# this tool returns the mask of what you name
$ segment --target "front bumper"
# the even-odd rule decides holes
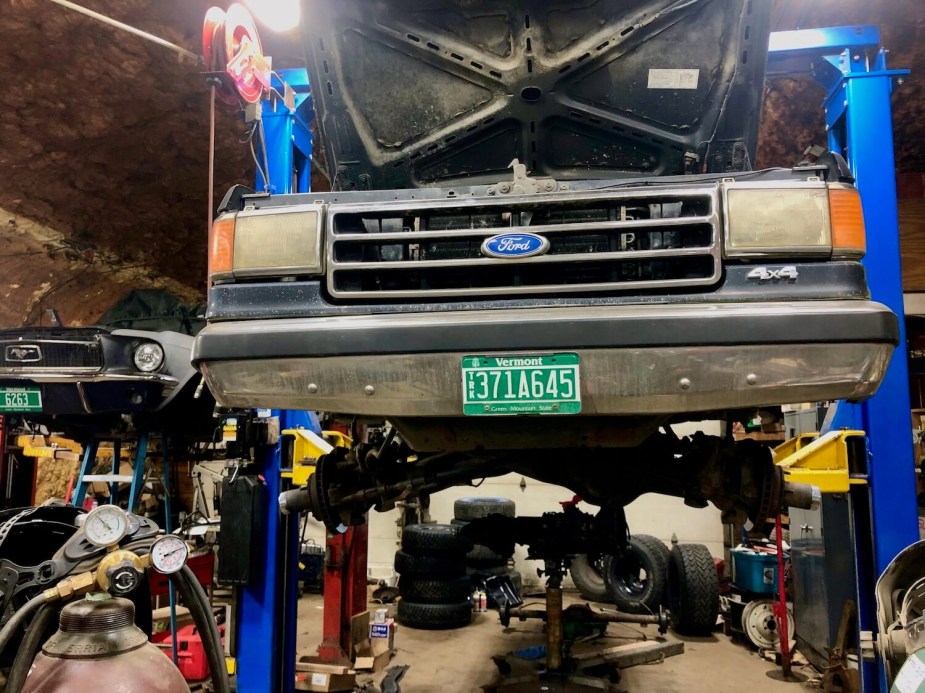
[[[102,371],[95,373],[38,372],[32,373],[0,374],[0,387],[38,387],[42,398],[42,415],[71,415],[129,413],[157,410],[178,385],[178,379],[161,373],[143,374],[127,374]]]
[[[196,339],[192,356],[220,405],[235,407],[264,407],[317,410],[386,417],[462,416],[461,358],[466,355],[503,355],[569,351],[580,354],[582,415],[666,414],[836,399],[863,399],[876,392],[898,338],[898,320],[885,306],[865,300],[643,306],[637,305],[348,316],[241,321],[210,324]]]

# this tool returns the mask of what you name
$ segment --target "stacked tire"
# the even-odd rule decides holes
[[[490,547],[475,543],[466,555],[466,572],[470,576],[472,584],[477,587],[490,577],[502,575],[508,576],[519,593],[522,589],[522,577],[518,571],[512,569],[513,545],[510,552],[500,553]],[[464,497],[455,501],[453,525],[463,527],[473,520],[484,518],[496,514],[511,518],[515,517],[516,507],[514,501],[506,498],[488,497]]]
[[[466,555],[469,545],[459,534],[459,526],[435,524],[419,524],[404,527],[402,538],[402,549],[395,554],[395,570],[400,575],[399,586],[400,600],[398,604],[396,618],[401,625],[411,628],[431,630],[440,630],[460,628],[470,623],[472,613],[470,580],[466,573]]]

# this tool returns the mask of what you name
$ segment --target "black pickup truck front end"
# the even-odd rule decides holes
[[[659,181],[660,185],[576,185],[528,194],[499,194],[496,188],[352,193],[346,203],[338,193],[246,197],[240,210],[221,217],[214,230],[208,327],[197,338],[193,357],[222,406],[321,410],[393,419],[452,418],[503,413],[575,413],[593,417],[674,415],[807,401],[866,398],[876,391],[898,338],[897,318],[885,307],[870,300],[860,259],[864,243],[860,201],[853,187],[796,171],[711,180]],[[554,403],[579,402],[576,408],[495,409],[497,400],[517,400],[517,385],[466,376],[466,358],[494,359],[575,354],[578,390],[569,397],[567,382],[551,383],[541,398]],[[493,251],[491,241],[514,247],[513,256]]]

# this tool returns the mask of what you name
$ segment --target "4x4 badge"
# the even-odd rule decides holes
[[[760,281],[783,280],[795,281],[798,277],[798,272],[795,266],[785,266],[778,269],[773,269],[765,267],[755,267],[747,276],[748,279],[754,279]]]

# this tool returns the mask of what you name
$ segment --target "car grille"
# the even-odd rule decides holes
[[[546,295],[668,289],[708,285],[719,280],[721,269],[716,188],[679,189],[652,189],[628,191],[554,193],[509,199],[476,198],[333,205],[329,208],[327,234],[328,289],[333,298],[375,300],[410,298],[432,300],[456,296]],[[532,233],[546,238],[550,244],[545,254],[519,258],[492,258],[481,254],[483,241],[501,233]]]
[[[91,372],[99,370],[103,365],[102,350],[98,341],[70,341],[41,339],[37,340],[20,340],[11,341],[0,341],[0,372],[6,373],[46,371]]]

